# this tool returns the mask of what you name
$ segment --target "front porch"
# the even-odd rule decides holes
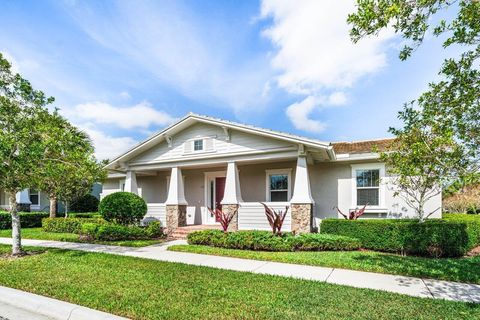
[[[136,193],[143,197],[147,203],[148,210],[145,220],[160,220],[172,235],[178,231],[177,236],[185,236],[188,231],[213,227],[220,228],[219,224],[207,208],[221,208],[225,211],[234,210],[238,205],[238,212],[230,226],[230,230],[270,230],[261,201],[276,210],[284,210],[288,207],[288,212],[284,222],[283,231],[310,232],[312,227],[313,200],[311,196],[306,157],[299,156],[295,158],[280,159],[258,162],[238,162],[232,161],[211,165],[189,166],[153,169],[127,170],[124,179],[120,178],[114,183],[118,183],[118,190],[111,188],[101,196],[120,190]]]

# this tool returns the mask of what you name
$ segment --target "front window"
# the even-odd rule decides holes
[[[288,174],[269,174],[269,197],[270,197],[269,201],[276,202],[284,202],[288,201],[289,189],[289,178]]]
[[[29,192],[29,198],[32,206],[33,205],[39,205],[39,199],[40,199],[39,195],[39,191],[35,189],[30,189]]]
[[[197,139],[199,140],[194,140],[194,151],[202,151],[203,149],[203,139]]]
[[[380,186],[379,188],[380,180],[380,169],[371,169],[365,170],[356,170],[356,177],[357,205],[365,205],[378,206],[379,202]]]

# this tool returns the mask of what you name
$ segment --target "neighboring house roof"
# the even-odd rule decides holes
[[[363,141],[345,142],[336,142],[332,143],[332,145],[336,154],[350,154],[369,153],[373,153],[375,148],[379,151],[383,151],[387,149],[393,142],[395,138],[385,138],[387,139],[367,140]]]

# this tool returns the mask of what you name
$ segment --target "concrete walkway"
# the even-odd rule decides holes
[[[366,288],[385,291],[419,297],[451,300],[458,301],[480,303],[480,285],[444,281],[358,271],[312,266],[253,260],[189,253],[167,251],[168,246],[176,244],[186,244],[185,240],[179,240],[151,246],[139,248],[122,247],[92,244],[23,239],[22,244],[28,246],[37,246],[113,254],[157,260],[162,261],[182,263],[191,265],[204,266],[222,269],[272,275],[291,277],[308,280],[318,281],[361,288]],[[11,238],[0,238],[0,244],[11,244]]]
[[[0,286],[0,320],[6,319],[9,320],[63,320],[128,320],[125,318],[121,317],[66,302],[35,294],[26,292],[19,290]]]

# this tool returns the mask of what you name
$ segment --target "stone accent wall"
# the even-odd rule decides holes
[[[167,232],[169,233],[173,231],[177,228],[186,225],[186,212],[187,206],[185,205],[166,205],[166,224]]]
[[[17,211],[20,212],[31,212],[31,205],[27,203],[17,203]]]
[[[307,233],[311,232],[312,222],[312,204],[291,204],[291,226],[292,232],[297,233]]]
[[[238,210],[237,212],[232,219],[228,227],[227,231],[231,232],[232,231],[237,231],[238,229]],[[238,207],[238,205],[236,204],[223,204],[222,207],[222,211],[225,213],[229,214],[235,211]]]

